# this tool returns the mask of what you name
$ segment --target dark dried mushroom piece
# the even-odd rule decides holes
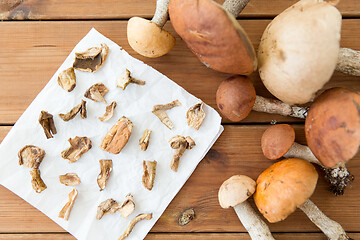
[[[46,185],[41,178],[40,174],[40,170],[38,169],[33,169],[29,171],[32,178],[31,180],[32,188],[38,193],[40,193],[48,187]]]
[[[110,105],[106,106],[106,110],[103,116],[98,118],[101,121],[105,122],[109,120],[113,117],[114,113],[114,110],[117,105],[117,104],[114,100]]]
[[[105,99],[104,100],[104,95],[109,91],[107,87],[102,83],[97,83],[93,85],[85,92],[84,96],[96,102],[104,102],[106,105],[107,103]]]
[[[177,172],[178,167],[180,158],[184,153],[186,149],[192,149],[195,145],[195,144],[194,140],[189,137],[189,136],[185,138],[185,137],[179,135],[175,135],[177,136],[172,137],[169,141],[171,148],[172,148],[176,150],[172,158],[171,162],[170,167],[173,171]]]
[[[61,183],[67,186],[73,186],[77,185],[81,183],[80,179],[76,173],[67,173],[64,175],[60,175],[59,178],[60,183]]]
[[[75,88],[76,84],[76,78],[73,66],[69,68],[64,70],[59,74],[58,79],[58,83],[60,87],[61,87],[68,92],[70,92]]]
[[[59,116],[62,120],[67,121],[68,121],[72,119],[80,112],[80,114],[81,118],[85,119],[87,117],[86,110],[86,101],[82,100],[82,102],[73,108],[67,113],[65,114],[61,114],[60,112]]]
[[[157,162],[155,160],[153,161],[145,161],[144,159],[143,164],[143,170],[144,172],[142,178],[142,183],[145,188],[151,191],[153,187],[153,184],[155,179]]]
[[[83,52],[77,53],[75,53],[75,60],[73,64],[73,67],[78,70],[89,72],[96,72],[104,63],[108,54],[109,50],[108,46],[102,42],[101,47],[94,47],[90,48]]]
[[[197,130],[199,129],[203,122],[205,118],[205,113],[203,109],[203,102],[200,102],[200,103],[193,105],[195,106],[190,107],[186,114],[187,116],[187,122],[188,126],[195,128]]]
[[[148,213],[150,214],[140,214],[133,219],[130,223],[129,225],[124,232],[118,239],[118,240],[122,240],[129,236],[129,235],[134,227],[139,221],[144,220],[148,220],[152,219],[152,213]]]
[[[119,210],[122,216],[122,217],[126,218],[130,215],[132,214],[135,209],[135,205],[133,197],[131,194],[128,194],[125,199],[123,203],[121,205]]]
[[[106,184],[109,178],[112,171],[112,160],[99,160],[100,166],[100,173],[97,178],[97,182],[99,187],[101,192],[106,186]]]
[[[177,100],[175,100],[167,104],[161,105],[155,105],[153,108],[152,113],[156,115],[164,125],[168,127],[170,130],[174,127],[166,112],[166,111],[178,106],[181,106],[181,103]]]
[[[193,219],[195,218],[195,212],[193,208],[188,208],[190,209],[185,209],[180,215],[178,218],[178,224],[181,226],[183,226],[187,224]]]
[[[19,165],[23,165],[23,164],[27,167],[35,169],[38,169],[45,155],[45,151],[42,149],[36,146],[32,145],[26,145],[20,150],[18,154],[19,160]]]
[[[69,193],[68,197],[69,199],[68,201],[64,206],[59,213],[58,217],[61,218],[62,218],[67,221],[68,220],[72,209],[75,201],[77,197],[78,193],[78,192],[75,188]]]
[[[54,122],[53,117],[54,116],[46,111],[41,111],[39,118],[39,120],[38,120],[43,129],[47,139],[52,138],[53,138],[53,135],[57,133]]]
[[[142,137],[140,138],[139,143],[140,147],[142,151],[146,151],[149,143],[150,135],[152,131],[148,129],[147,128],[144,132]]]
[[[77,162],[75,161],[79,160],[82,155],[91,149],[92,145],[91,141],[89,138],[85,137],[80,137],[76,136],[75,138],[69,138],[68,140],[70,144],[70,147],[67,149],[61,152],[62,159],[63,158],[69,160],[70,163]]]
[[[146,82],[132,77],[131,78],[131,74],[129,70],[127,68],[124,73],[118,77],[117,82],[117,87],[123,89],[124,91],[128,84],[132,83],[140,85],[145,85]]]
[[[129,119],[124,116],[119,119],[104,137],[100,146],[100,148],[106,151],[114,154],[118,154],[124,147],[127,143],[130,137],[133,128],[133,124]]]
[[[112,199],[108,199],[104,201],[100,203],[100,204],[97,208],[97,212],[96,219],[99,220],[106,214],[110,214],[114,213],[119,210],[119,206],[120,207],[116,200]]]

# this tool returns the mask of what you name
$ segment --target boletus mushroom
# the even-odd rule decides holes
[[[152,213],[148,213],[144,214],[145,213],[141,214],[140,214],[133,219],[129,224],[125,231],[124,232],[118,239],[118,240],[122,240],[129,236],[131,232],[135,226],[139,221],[146,220],[151,220],[152,218]]]
[[[70,145],[71,146],[67,149],[62,151],[61,153],[61,157],[68,160],[71,163],[75,162],[80,159],[81,156],[92,148],[92,144],[91,140],[87,137],[80,137],[76,136],[75,138],[69,138],[68,141]]]
[[[67,173],[63,175],[59,175],[59,179],[60,183],[64,184],[66,186],[73,186],[77,185],[81,183],[81,181],[77,174],[75,173]]]
[[[131,194],[127,194],[126,198],[122,204],[117,203],[117,201],[113,199],[108,199],[100,203],[97,209],[97,212],[96,219],[99,220],[106,214],[111,214],[116,212],[120,210],[122,217],[127,218],[135,209],[135,205],[133,197]]]
[[[64,206],[59,213],[58,217],[61,218],[62,218],[67,221],[69,219],[70,215],[72,209],[76,199],[78,195],[78,193],[77,189],[74,188],[69,194],[68,197],[68,201]]]
[[[103,160],[104,159],[100,160],[99,159],[100,167],[100,173],[97,178],[97,182],[100,189],[101,192],[106,186],[106,184],[109,178],[112,171],[113,166],[112,161],[111,159]]]
[[[64,114],[60,113],[59,116],[62,120],[67,121],[71,120],[72,119],[80,112],[80,115],[82,119],[85,119],[87,117],[86,106],[86,101],[82,100],[82,102],[76,106],[71,109],[68,113]]]
[[[106,109],[104,115],[102,117],[98,117],[99,120],[103,122],[105,122],[109,120],[113,117],[115,108],[116,108],[117,104],[114,100],[112,103],[107,106],[106,105]]]
[[[179,100],[175,100],[171,102],[166,104],[160,105],[162,104],[156,105],[154,106],[152,112],[155,115],[159,118],[161,122],[171,130],[174,126],[167,114],[166,111],[171,109],[175,107],[181,106],[181,102]]]
[[[244,175],[235,175],[223,182],[219,190],[218,195],[219,203],[222,208],[226,208],[233,207],[239,219],[253,240],[274,240],[270,231],[267,225],[254,210],[251,206],[246,200],[255,192],[256,184],[254,180]]]
[[[204,103],[202,101],[189,108],[186,114],[187,122],[188,126],[192,127],[197,130],[200,128],[205,118],[205,113],[203,109],[203,107]]]
[[[70,92],[75,88],[76,84],[76,77],[73,66],[69,68],[64,70],[58,75],[58,82],[59,86],[68,92]]]
[[[46,111],[41,111],[39,118],[39,120],[38,120],[44,131],[45,135],[47,139],[52,138],[53,138],[53,135],[57,133],[53,118],[53,115],[51,114]]]
[[[138,53],[146,57],[153,58],[159,57],[164,55],[171,51],[174,46],[176,41],[174,36],[163,28],[168,18],[168,12],[169,0],[157,0],[155,13],[151,21],[143,18],[137,17],[132,17],[129,21],[127,27],[127,38],[130,46]]]
[[[150,191],[152,190],[156,174],[156,171],[157,161],[145,161],[144,159],[143,164],[143,170],[142,183],[145,188]]]
[[[109,47],[104,43],[102,43],[100,47],[93,47],[88,49],[83,52],[75,53],[75,60],[73,64],[73,68],[74,68],[81,71],[91,72],[95,72],[100,68],[102,67],[107,57],[109,51]]]
[[[173,26],[176,31],[185,42],[190,50],[194,53],[203,64],[212,69],[222,72],[244,75],[248,75],[257,69],[257,61],[255,52],[253,46],[246,33],[237,21],[236,18],[250,0],[226,0],[223,6],[211,0],[200,0],[196,1],[190,0],[171,0],[169,7],[170,18]]]
[[[304,119],[307,113],[307,109],[302,107],[292,106],[277,100],[269,99],[256,95],[255,89],[250,79],[245,76],[233,76],[224,80],[219,86],[216,93],[216,101],[221,113],[231,121],[238,122],[247,117],[252,110],[256,111],[300,118]]]
[[[104,102],[106,105],[107,103],[105,99],[104,100],[104,95],[109,91],[107,87],[102,83],[97,83],[93,85],[85,92],[84,97],[85,97],[92,100],[96,102]]]
[[[19,153],[18,151],[19,165],[24,165],[29,168],[36,169],[38,169],[45,155],[45,151],[42,149],[36,146],[32,145],[27,145],[20,149]]]
[[[196,145],[194,141],[191,137],[187,136],[186,138],[182,136],[178,135],[172,137],[169,141],[171,148],[175,149],[175,152],[172,158],[170,166],[171,170],[172,170],[175,172],[177,172],[178,167],[180,159],[184,153],[186,149],[191,149]]]
[[[279,222],[285,219],[299,207],[309,218],[330,240],[341,240],[350,239],[339,223],[330,219],[309,199],[313,193],[317,184],[318,176],[317,172],[312,164],[305,160],[293,158],[280,161],[274,164],[267,169],[258,177],[256,191],[254,195],[255,204],[266,219],[271,223]]]
[[[295,142],[295,131],[290,125],[286,124],[277,124],[273,125],[266,129],[262,136],[261,141],[261,145],[264,156],[272,160],[280,159],[281,157],[290,158],[298,158],[306,160],[312,163],[318,164],[325,172],[325,176],[326,180],[330,183],[330,191],[337,195],[343,195],[345,188],[354,180],[354,176],[349,173],[344,164],[341,165],[334,168],[328,168],[324,167],[322,163],[317,159],[311,151],[309,147]]]

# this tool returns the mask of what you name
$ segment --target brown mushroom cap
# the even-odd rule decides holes
[[[250,75],[257,67],[256,55],[253,46],[246,33],[238,23],[235,18],[226,11],[222,6],[211,0],[200,0],[196,1],[184,0],[171,0],[169,6],[169,13],[172,24],[175,30],[186,43],[190,50],[207,66],[215,70],[223,72],[244,75]]]
[[[221,83],[218,88],[216,94],[216,99],[217,105],[221,113],[231,121],[238,122],[247,117],[251,111],[254,105],[256,97],[255,89],[251,81],[248,77],[244,76],[232,76]]]
[[[311,196],[315,189],[318,177],[318,174],[313,165],[305,160],[293,158],[280,161],[274,164],[264,171],[257,179],[257,187],[254,196],[255,203],[259,210],[268,221],[272,223],[283,220],[307,200]]]
[[[356,155],[360,145],[360,95],[343,88],[333,88],[322,93],[311,106],[305,121],[305,132],[308,145],[311,150],[324,166],[330,168],[334,167],[340,162],[346,162]]]
[[[224,208],[234,207],[239,204],[247,200],[255,191],[256,184],[254,180],[249,177],[242,175],[235,175],[224,181],[219,190],[218,195],[219,202],[221,207]]]
[[[167,31],[161,28],[153,22],[146,19],[141,18],[137,17],[133,17],[128,21],[127,30],[127,35],[128,41],[131,47],[137,52],[142,55],[146,57],[153,58],[159,57],[168,53],[174,46],[176,41],[173,35]]]
[[[266,129],[262,136],[261,141],[261,145],[264,156],[272,160],[275,160],[280,158],[287,153],[293,144],[295,139],[295,131],[290,125],[286,124],[277,124],[273,125]]]

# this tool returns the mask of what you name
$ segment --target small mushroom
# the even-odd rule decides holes
[[[174,127],[166,112],[166,111],[171,109],[174,107],[181,106],[181,103],[177,100],[175,100],[171,102],[163,105],[155,105],[153,108],[152,113],[156,115],[164,125],[168,127],[170,130]]]
[[[40,170],[38,169],[33,169],[29,171],[32,178],[31,180],[32,188],[38,193],[40,193],[48,187],[46,185],[41,178],[40,174]]]
[[[269,99],[256,95],[255,89],[250,79],[245,76],[232,76],[221,83],[218,88],[216,94],[216,99],[217,105],[223,115],[233,122],[238,122],[247,117],[252,110],[260,112],[263,112],[288,116],[304,119],[307,113],[307,108],[292,106],[277,100]]]
[[[77,53],[75,53],[75,60],[73,64],[73,67],[78,70],[82,71],[91,72],[96,72],[104,63],[107,57],[109,50],[108,46],[104,43],[103,44],[102,42],[101,47],[94,47],[90,48],[83,52]]]
[[[151,21],[143,18],[137,17],[133,17],[128,21],[127,30],[127,38],[130,46],[138,53],[146,57],[153,58],[159,57],[164,55],[168,53],[174,46],[176,41],[174,36],[170,33],[162,28],[168,19],[168,12],[169,0],[157,0],[155,13]]]
[[[32,145],[26,145],[19,151],[18,155],[19,161],[19,165],[24,165],[29,168],[38,169],[45,155],[45,151],[42,149],[36,146]]]
[[[130,137],[133,128],[133,124],[129,119],[124,116],[119,119],[104,137],[100,146],[100,148],[106,151],[114,154],[118,154],[124,148],[128,141]]]
[[[100,173],[97,178],[97,182],[99,187],[101,192],[106,186],[106,184],[109,178],[112,171],[112,160],[99,160],[100,166]]]
[[[87,117],[86,108],[86,101],[82,100],[82,102],[73,108],[67,113],[65,114],[61,114],[60,112],[59,116],[62,120],[67,121],[68,121],[72,119],[80,112],[80,114],[81,118],[85,119]]]
[[[60,175],[59,178],[60,183],[61,183],[67,186],[73,186],[77,185],[81,183],[80,179],[76,173],[67,173],[64,175]]]
[[[135,205],[132,194],[128,194],[125,200],[121,205],[117,203],[117,201],[113,199],[108,199],[104,201],[98,206],[97,211],[96,219],[99,220],[106,214],[111,214],[117,212],[115,211],[120,211],[122,216],[122,217],[126,218],[133,212],[135,208]]]
[[[239,219],[250,235],[251,239],[256,240],[274,240],[270,231],[267,225],[254,210],[251,206],[247,200],[255,192],[256,184],[254,180],[244,175],[235,175],[230,178],[223,182],[223,183],[219,189],[218,196],[219,202],[221,207],[226,208],[233,207]]]
[[[70,92],[75,88],[76,84],[76,77],[73,66],[72,68],[71,66],[70,68],[66,69],[59,73],[58,80],[57,80],[60,87],[61,87],[68,92]]]
[[[140,138],[139,143],[140,147],[142,151],[146,151],[148,147],[150,136],[150,135],[152,131],[148,129],[147,128],[144,132],[142,137]]]
[[[133,219],[128,226],[124,232],[118,239],[118,240],[122,240],[129,236],[129,235],[134,227],[139,221],[144,220],[148,220],[152,219],[152,213],[147,213],[149,214],[140,214]]]
[[[188,126],[195,128],[197,130],[199,129],[203,122],[205,118],[205,113],[203,109],[203,102],[200,102],[189,108],[189,109],[187,112],[187,122]]]
[[[106,110],[103,116],[98,118],[100,121],[105,122],[109,120],[113,117],[115,106],[116,108],[117,104],[114,100],[110,105],[106,106]]]
[[[118,77],[117,82],[117,86],[118,88],[122,88],[124,90],[126,89],[127,85],[131,83],[141,85],[145,85],[146,82],[132,77],[130,72],[127,68],[124,73]]]
[[[57,133],[54,122],[53,117],[53,115],[45,111],[41,111],[39,118],[39,120],[38,120],[43,129],[47,139],[52,138],[53,138],[53,134],[55,134]]]
[[[70,147],[67,149],[61,152],[62,159],[63,158],[69,160],[70,163],[77,162],[75,161],[79,160],[82,155],[91,149],[92,145],[91,141],[89,138],[85,137],[80,137],[76,136],[75,138],[69,138],[68,141],[70,143]]]
[[[144,172],[142,178],[142,183],[144,187],[150,191],[152,190],[154,181],[155,179],[156,171],[157,161],[145,161],[144,159],[143,164],[143,170]]]
[[[85,92],[84,97],[88,98],[96,102],[104,102],[106,105],[107,103],[103,96],[109,91],[107,87],[102,83],[97,83],[93,85]]]
[[[69,193],[68,197],[69,199],[68,201],[64,206],[59,213],[58,217],[61,218],[62,218],[67,221],[68,220],[72,209],[78,194],[78,192],[75,188]]]
[[[186,149],[192,149],[195,145],[195,143],[189,136],[185,138],[185,137],[179,135],[175,135],[177,136],[172,137],[169,141],[171,148],[176,149],[171,161],[170,168],[175,172],[177,172],[178,167],[180,158],[184,153]]]
[[[128,194],[125,199],[123,203],[121,205],[119,210],[122,216],[122,217],[126,218],[130,215],[132,214],[135,209],[135,205],[133,197],[131,194]]]
[[[349,238],[343,229],[340,224],[330,219],[323,213],[319,209],[309,198],[313,193],[317,184],[318,176],[317,172],[312,164],[304,160],[295,158],[279,161],[271,166],[262,173],[260,175],[257,180],[257,187],[254,196],[255,203],[259,210],[267,220],[271,223],[279,222],[285,219],[299,207],[309,218],[330,240],[344,240]]]

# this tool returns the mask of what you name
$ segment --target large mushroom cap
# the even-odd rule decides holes
[[[286,154],[293,144],[295,139],[295,131],[290,125],[286,124],[278,124],[270,126],[268,129],[266,129],[262,136],[261,141],[261,145],[264,156],[270,159],[274,160],[279,158]]]
[[[259,210],[268,221],[272,223],[283,220],[307,200],[311,196],[315,189],[318,177],[318,175],[313,165],[305,160],[292,158],[280,161],[274,164],[264,171],[257,179],[257,187],[254,196],[255,203]]]
[[[322,93],[311,106],[305,122],[305,132],[308,145],[311,150],[324,166],[330,168],[334,167],[340,162],[346,162],[356,155],[360,145],[360,95],[343,88],[333,88]]]
[[[256,97],[255,89],[251,81],[248,77],[242,76],[232,76],[221,83],[218,88],[216,94],[216,99],[217,105],[220,110],[222,114],[230,120],[236,122],[240,121],[248,116],[254,105]]]
[[[128,41],[131,47],[137,52],[142,55],[146,57],[153,58],[159,57],[168,53],[174,46],[176,41],[173,35],[167,31],[161,28],[153,22],[146,19],[141,18],[137,17],[132,17],[129,21],[127,27],[127,33]]]
[[[224,181],[219,190],[218,195],[220,206],[223,208],[235,207],[237,205],[247,200],[255,191],[256,184],[254,180],[249,177],[242,175],[235,175]]]
[[[255,71],[257,67],[256,55],[253,47],[246,33],[238,23],[235,18],[226,11],[222,6],[211,0],[200,0],[196,1],[190,0],[170,0],[169,13],[172,24],[175,30],[186,43],[190,50],[207,66],[215,70],[223,72],[244,75],[248,75]]]

